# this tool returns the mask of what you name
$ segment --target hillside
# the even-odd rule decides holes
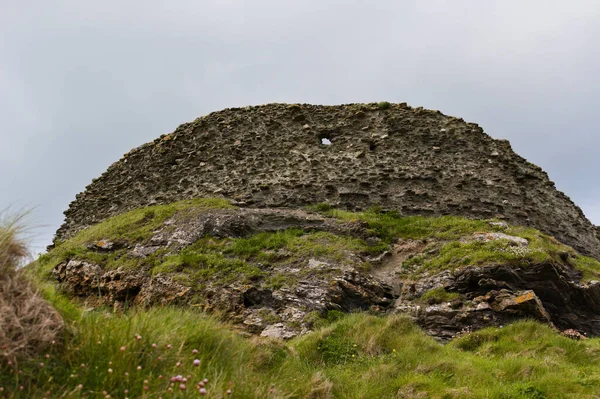
[[[27,268],[27,274],[34,279],[70,326],[64,339],[44,354],[1,369],[0,385],[11,398],[71,397],[96,398],[183,398],[190,397],[233,398],[595,398],[600,386],[599,341],[581,333],[595,334],[596,290],[600,264],[534,229],[510,226],[496,220],[473,220],[457,217],[407,217],[377,209],[356,213],[320,205],[302,209],[253,209],[236,207],[221,199],[198,199],[143,208],[111,218],[67,239]]]
[[[555,188],[545,172],[513,152],[508,141],[491,139],[478,125],[434,111],[397,104],[381,103],[331,106],[273,104],[219,111],[180,126],[173,132],[132,150],[80,193],[65,212],[66,218],[56,237],[59,241],[107,218],[140,207],[202,197],[220,197],[248,207],[296,207],[324,203],[341,208],[360,210],[375,206],[409,215],[441,216],[450,215],[474,218],[500,218],[511,224],[536,228],[585,254],[600,259],[600,241],[593,226],[573,202]]]
[[[6,360],[0,363],[0,398],[304,398],[597,398],[600,391],[600,241],[598,231],[568,197],[556,189],[543,170],[514,153],[507,141],[492,139],[474,124],[436,112],[397,103],[326,106],[273,104],[220,111],[198,119],[129,152],[74,199],[49,251],[20,271],[13,270],[23,247],[11,234],[11,248],[19,248],[0,280],[34,283],[53,308],[28,289],[56,325],[54,336],[33,352],[4,344]],[[21,324],[21,330],[0,323],[0,337],[24,337],[40,323],[34,317]],[[18,315],[24,307],[18,295],[4,295],[4,303]]]

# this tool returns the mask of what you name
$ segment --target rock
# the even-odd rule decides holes
[[[498,240],[506,240],[514,244],[522,246],[527,246],[529,242],[527,239],[521,237],[508,235],[503,233],[493,232],[488,233],[476,233],[471,237],[476,241],[481,241],[486,242]]]
[[[121,246],[110,240],[106,239],[102,240],[100,240],[89,245],[88,246],[89,249],[97,250],[102,251],[110,251],[115,250],[120,248]]]
[[[53,274],[63,289],[67,292],[77,296],[81,296],[88,295],[90,291],[94,291],[99,287],[101,277],[103,274],[103,269],[99,266],[90,262],[75,260],[61,263],[54,268]]]
[[[498,227],[502,229],[507,229],[509,227],[507,223],[505,222],[489,222],[490,226],[494,227]]]
[[[130,257],[139,258],[144,258],[149,256],[153,254],[162,247],[156,245],[154,246],[143,246],[138,244],[128,254]]]
[[[266,328],[259,334],[263,337],[268,337],[277,339],[281,339],[285,340],[290,339],[298,335],[298,333],[287,328],[287,326],[282,323],[276,323],[278,324],[271,325]]]
[[[600,333],[600,320],[597,316],[600,311],[600,283],[579,284],[580,273],[566,266],[547,263],[521,268],[504,265],[492,265],[481,267],[467,267],[455,270],[451,275],[445,272],[413,282],[414,290],[418,295],[404,297],[402,301],[396,304],[396,311],[409,314],[432,335],[444,340],[449,339],[465,328],[473,330],[487,326],[499,326],[520,318],[532,318],[553,325],[562,330],[572,329],[587,335],[594,335]],[[460,308],[444,304],[423,308],[415,305],[412,298],[418,297],[428,290],[443,287],[446,291],[460,293],[466,300]]]
[[[126,211],[153,204],[215,195],[260,207],[298,207],[320,203],[342,204],[350,209],[366,209],[375,205],[409,214],[452,215],[486,219],[499,214],[510,224],[536,227],[585,254],[600,258],[600,243],[596,229],[569,198],[555,188],[544,171],[514,153],[507,141],[493,139],[479,127],[435,111],[392,105],[383,114],[373,105],[352,104],[337,106],[301,105],[291,108],[284,104],[270,104],[242,109],[225,109],[182,125],[172,133],[140,147],[112,165],[69,205],[64,223],[56,233],[56,240],[64,240],[82,229]],[[327,136],[335,146],[323,146],[319,138]]]
[[[583,340],[588,338],[584,335],[573,329],[567,329],[562,332],[562,335],[568,338],[570,338],[576,340]]]

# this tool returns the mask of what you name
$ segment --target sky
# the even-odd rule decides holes
[[[577,203],[592,222],[600,225],[600,134],[597,118],[600,101],[600,2],[581,0],[383,0],[373,1],[331,0],[144,0],[94,1],[68,0],[0,0],[0,209],[29,210],[30,242],[36,251],[49,244],[71,200],[127,151],[175,129],[178,125],[222,108],[278,102],[326,104],[390,101],[433,109],[477,123],[492,137],[509,139],[516,152],[546,170],[559,189]]]

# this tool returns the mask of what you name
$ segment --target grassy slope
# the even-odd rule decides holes
[[[369,265],[348,257],[348,252],[376,255],[389,248],[398,239],[427,239],[430,243],[426,252],[405,262],[403,269],[413,275],[467,266],[499,263],[525,267],[533,263],[547,262],[568,263],[582,272],[584,280],[599,279],[600,262],[579,254],[571,248],[534,229],[521,227],[498,228],[490,225],[489,221],[448,216],[440,217],[403,217],[392,212],[385,213],[374,210],[363,212],[351,212],[332,209],[326,206],[316,206],[311,209],[344,222],[365,222],[380,242],[370,244],[360,239],[323,232],[308,232],[295,229],[273,233],[259,233],[248,238],[220,239],[205,236],[191,246],[175,253],[167,253],[168,249],[160,250],[146,258],[134,258],[126,256],[127,248],[109,252],[99,252],[88,248],[89,245],[105,239],[129,245],[148,243],[153,231],[162,226],[167,219],[181,217],[211,209],[233,208],[226,201],[217,199],[197,199],[139,209],[112,218],[81,232],[39,259],[35,267],[36,277],[48,278],[55,265],[69,259],[81,259],[101,264],[108,269],[120,267],[133,268],[145,267],[153,273],[174,273],[181,282],[194,285],[210,279],[223,283],[246,279],[257,280],[264,279],[267,286],[293,280],[295,276],[271,276],[268,267],[280,261],[277,251],[284,250],[286,262],[313,257],[338,262],[352,262],[357,268],[368,269]],[[528,250],[515,249],[506,239],[488,242],[462,242],[458,240],[474,233],[495,231],[529,239]]]
[[[286,343],[244,338],[214,318],[187,310],[164,308],[141,312],[131,311],[121,316],[99,311],[83,311],[44,283],[45,294],[65,316],[71,325],[69,336],[45,357],[17,365],[22,374],[4,364],[0,368],[0,386],[17,398],[38,398],[50,391],[50,397],[126,397],[167,398],[196,397],[195,382],[208,377],[208,397],[225,397],[229,388],[237,398],[271,397],[276,398],[418,398],[594,398],[600,387],[600,340],[573,341],[559,336],[547,327],[533,322],[520,322],[502,329],[489,329],[467,335],[443,346],[425,335],[407,319],[398,316],[380,317],[354,313],[331,322],[340,316],[332,312],[330,320],[317,320],[318,331]],[[341,259],[347,250],[376,254],[388,248],[397,238],[431,240],[431,249],[426,255],[410,260],[413,274],[473,264],[506,263],[522,266],[541,261],[568,262],[583,272],[586,278],[596,278],[600,264],[532,229],[512,227],[502,232],[529,238],[531,250],[524,252],[511,251],[509,243],[502,241],[475,244],[456,241],[462,236],[497,230],[487,222],[453,217],[432,218],[399,216],[374,210],[362,213],[345,212],[321,206],[313,209],[341,220],[365,222],[381,242],[375,244],[321,232],[303,232],[296,230],[274,233],[262,233],[243,239],[216,240],[207,236],[179,253],[149,258],[154,272],[172,272],[201,279],[217,275],[226,279],[238,270],[256,270],[268,285],[290,284],[289,276],[269,276],[256,265],[277,262],[276,250],[284,250],[298,257],[315,256]],[[104,239],[124,241],[129,244],[142,243],[167,219],[181,213],[228,207],[227,203],[217,200],[198,200],[137,210],[109,220],[81,233],[42,258],[31,270],[41,281],[59,261],[72,258],[88,259],[102,262],[109,267],[140,267],[121,253],[109,254],[90,251],[85,245]],[[184,392],[177,382],[170,393],[168,378],[178,374],[191,377]],[[195,358],[202,361],[198,368],[191,364]]]
[[[546,326],[533,322],[519,322],[501,329],[488,329],[467,335],[443,346],[428,337],[408,320],[399,316],[379,317],[361,314],[343,316],[313,333],[286,343],[244,338],[213,318],[186,310],[165,308],[116,316],[98,311],[83,312],[51,290],[46,293],[71,322],[71,334],[45,357],[33,359],[14,368],[1,365],[0,385],[15,398],[40,398],[50,391],[49,397],[100,398],[109,395],[114,398],[171,398],[198,397],[195,383],[207,377],[208,398],[228,397],[226,390],[231,389],[235,398],[534,398],[593,398],[600,389],[600,339],[575,341],[559,336]],[[168,392],[170,376],[191,376],[183,392],[176,382],[173,392]],[[194,358],[202,361],[199,367],[192,366]]]

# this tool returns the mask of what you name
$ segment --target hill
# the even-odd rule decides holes
[[[112,397],[177,398],[204,396],[216,398],[596,398],[600,388],[598,364],[600,325],[600,241],[598,231],[540,169],[514,153],[507,141],[491,139],[479,126],[440,113],[397,103],[324,106],[275,104],[220,111],[179,127],[173,132],[129,152],[74,199],[48,253],[20,271],[0,276],[33,281],[62,317],[44,305],[60,325],[50,346],[0,363],[0,398],[108,398]]]

